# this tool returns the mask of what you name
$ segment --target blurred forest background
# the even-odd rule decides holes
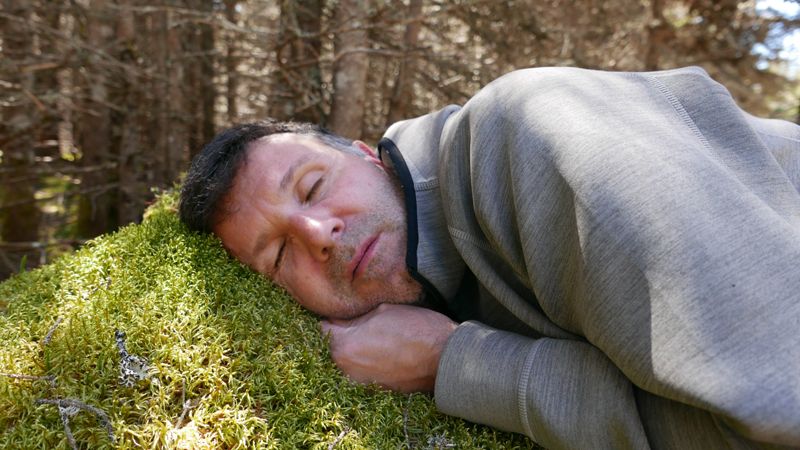
[[[316,122],[345,136],[375,143],[389,123],[464,101],[486,83],[516,68],[556,65],[615,70],[652,70],[699,64],[733,93],[739,103],[752,113],[800,122],[800,49],[786,46],[800,46],[800,0],[509,0],[0,0],[0,278],[45,262],[99,234],[139,221],[155,190],[169,188],[179,179],[189,160],[222,126],[267,116]]]

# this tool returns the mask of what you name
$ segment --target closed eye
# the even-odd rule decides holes
[[[286,240],[284,239],[281,243],[279,250],[274,263],[273,270],[273,274],[277,272],[280,268],[281,263],[283,259],[285,252],[286,244]]]
[[[323,179],[321,176],[313,185],[311,189],[307,193],[305,201],[308,202],[312,200],[317,193],[322,184]]]

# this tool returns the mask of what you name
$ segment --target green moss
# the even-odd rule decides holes
[[[70,427],[80,448],[330,448],[428,448],[450,444],[458,448],[533,448],[527,439],[440,415],[428,396],[395,394],[349,383],[333,366],[315,318],[297,306],[284,292],[226,256],[217,239],[188,232],[175,215],[176,194],[168,192],[149,211],[144,222],[103,237],[45,267],[22,274],[0,284],[0,373],[55,377],[55,381],[0,377],[0,448],[70,448],[57,406],[34,403],[41,398],[74,398],[106,411],[112,423],[116,440],[112,442],[96,415],[82,412],[70,417]],[[127,333],[126,350],[149,360],[150,378],[127,388],[119,382],[119,357],[114,337],[115,328]]]

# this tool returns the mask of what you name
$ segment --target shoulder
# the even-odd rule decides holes
[[[459,111],[460,107],[456,105],[450,105],[440,110],[418,117],[398,122],[390,126],[384,134],[383,138],[391,140],[401,153],[416,184],[436,177],[438,162],[438,155],[442,130],[450,118]]]

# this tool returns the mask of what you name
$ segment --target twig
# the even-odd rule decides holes
[[[334,441],[328,446],[328,450],[333,450],[333,449],[344,437],[348,432],[349,434],[350,428],[346,426],[345,427],[340,433]]]
[[[105,428],[113,444],[115,438],[112,425],[108,416],[103,410],[76,399],[67,398],[59,399],[48,399],[44,398],[35,400],[35,404],[49,404],[58,406],[60,408],[67,408],[71,407],[78,408],[91,413],[94,414]]]
[[[22,90],[25,95],[31,100],[40,112],[43,112],[47,110],[47,108],[38,98],[38,97],[28,90],[24,88]]]
[[[70,445],[73,450],[77,450],[77,444],[73,434],[69,425],[69,418],[77,412],[76,408],[72,407],[66,407],[59,406],[59,415],[61,419],[68,441]]]
[[[43,70],[48,70],[60,68],[62,64],[58,62],[49,61],[47,62],[43,62],[30,64],[26,66],[19,67],[19,71],[23,73],[32,72]]]
[[[406,448],[411,449],[411,444],[409,439],[408,428],[408,408],[411,401],[411,395],[409,395],[405,406],[403,412],[403,428],[406,444]]]
[[[49,330],[46,335],[42,343],[42,346],[45,346],[49,344],[51,340],[52,336],[56,329],[59,325],[62,322],[63,318],[59,316]]]
[[[25,241],[19,242],[6,242],[0,241],[0,250],[8,250],[12,251],[17,250],[31,250],[40,249],[48,247],[68,245],[71,246],[77,246],[82,245],[88,241],[84,239],[62,239],[58,240],[55,240],[43,242],[34,241],[26,242]]]
[[[35,178],[39,175],[60,174],[60,175],[73,174],[78,174],[105,171],[112,171],[118,169],[118,163],[112,162],[88,166],[78,166],[74,164],[60,163],[51,163],[47,165],[42,164],[33,166],[0,168],[0,174],[23,174],[15,178],[6,178],[6,182],[10,184],[27,181]]]
[[[45,201],[56,199],[62,196],[65,197],[83,194],[95,193],[100,194],[106,191],[120,187],[118,182],[109,183],[84,189],[60,194],[55,194],[33,199],[20,200],[0,205],[0,210],[9,208],[20,205]]]
[[[174,426],[177,430],[178,429],[182,428],[183,424],[183,420],[187,411],[189,405],[185,399],[186,393],[186,386],[185,379],[182,379],[181,382],[182,386],[181,397],[181,403],[183,407],[182,411],[179,417]]]
[[[181,414],[176,422],[175,427],[177,430],[183,427],[183,423],[186,415],[190,410],[196,407],[199,403],[199,399],[192,399],[183,401],[183,408]]]
[[[386,49],[377,49],[362,47],[353,48],[342,51],[334,55],[332,59],[329,60],[334,63],[335,63],[345,56],[352,54],[372,54],[386,56],[394,56],[396,57],[403,56],[405,53],[401,51],[390,50]],[[325,58],[323,59],[327,60],[330,58]]]
[[[19,379],[32,381],[47,380],[51,386],[51,387],[55,388],[55,376],[51,375],[41,376],[37,376],[17,374],[7,373],[0,373],[0,376],[4,376],[15,379]]]
[[[69,48],[64,59],[61,61],[61,65],[65,66],[72,61],[72,55],[77,54],[87,54],[99,56],[102,62],[114,67],[120,68],[130,74],[137,76],[148,77],[147,73],[136,66],[132,64],[125,64],[114,58],[101,48],[76,40],[69,34],[52,27],[18,17],[12,14],[0,10],[0,18],[4,19],[10,22],[15,22],[23,24],[31,30],[42,34],[51,39],[61,39]]]
[[[5,266],[9,271],[9,273],[15,273],[19,268],[20,267],[14,265],[8,257],[4,251],[0,251],[0,259]],[[3,308],[4,312],[5,308]]]

